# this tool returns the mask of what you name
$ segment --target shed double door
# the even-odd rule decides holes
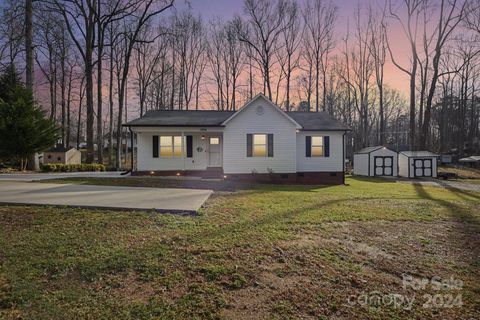
[[[413,159],[414,173],[414,177],[432,177],[432,170],[433,172],[432,165],[432,159]]]
[[[393,176],[393,157],[391,156],[374,156],[374,175],[377,176]]]

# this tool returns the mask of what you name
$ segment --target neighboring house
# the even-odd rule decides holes
[[[391,150],[382,146],[375,146],[371,147],[367,147],[360,150],[354,154],[354,175],[373,176],[397,176],[398,174],[397,152]]]
[[[480,156],[469,156],[471,157],[467,157],[459,159],[459,162],[463,164],[468,164],[472,167],[480,167]]]
[[[81,164],[81,152],[73,147],[68,147],[66,148],[61,146],[57,146],[45,152],[43,156],[43,163],[50,163],[73,164]]]
[[[340,184],[344,182],[345,150],[345,133],[350,129],[325,112],[285,112],[260,93],[238,111],[149,111],[142,117],[124,124],[137,135],[136,165],[132,167],[132,174],[179,175],[207,175],[213,173],[231,179],[261,180],[279,182],[320,183],[329,183]]]

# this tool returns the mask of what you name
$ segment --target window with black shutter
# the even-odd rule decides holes
[[[186,138],[186,154],[187,158],[192,158],[193,156],[193,136],[189,135],[187,135]]]
[[[306,157],[329,157],[330,153],[330,141],[329,136],[306,136]]]
[[[155,135],[153,136],[152,137],[152,154],[153,158],[158,158],[159,156],[159,136]]]

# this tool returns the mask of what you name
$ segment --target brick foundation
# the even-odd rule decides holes
[[[289,173],[283,174],[279,173],[251,174],[226,174],[227,180],[246,182],[250,182],[280,184],[314,184],[337,185],[344,183],[344,172],[298,172],[296,173]],[[131,176],[189,176],[207,178],[212,178],[223,179],[224,175],[222,169],[216,169],[214,170],[189,170],[183,171],[179,170],[175,171],[134,171]]]
[[[270,183],[277,184],[315,184],[338,185],[344,183],[344,172],[299,172],[295,173],[282,174],[280,173],[266,174],[234,174],[226,176],[229,179],[250,182]]]

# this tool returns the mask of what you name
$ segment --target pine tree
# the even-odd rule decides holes
[[[20,169],[25,170],[29,155],[46,150],[55,144],[58,139],[58,129],[53,122],[46,117],[44,112],[41,107],[35,104],[30,90],[26,89],[24,85],[21,81],[13,65],[10,65],[0,77],[0,157],[7,160],[19,163]]]

